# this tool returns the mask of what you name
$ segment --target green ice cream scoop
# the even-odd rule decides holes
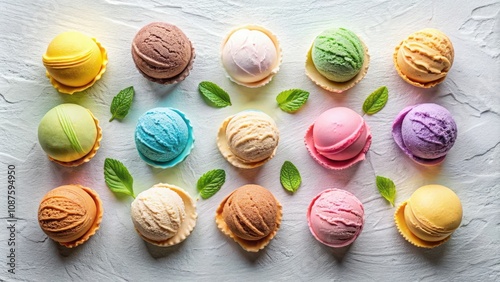
[[[58,161],[65,162],[70,162],[80,159],[89,153],[92,149],[97,139],[98,133],[97,127],[91,112],[87,109],[79,105],[67,103],[56,106],[47,112],[40,122],[38,129],[38,138],[41,146],[48,156]]]
[[[358,36],[349,30],[342,28],[332,28],[324,31],[315,38],[312,48],[312,59],[315,67],[323,76],[332,81],[337,82],[344,82],[348,81],[357,75],[360,71],[364,62],[365,51],[362,43]]]

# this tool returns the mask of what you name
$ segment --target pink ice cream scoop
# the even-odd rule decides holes
[[[343,107],[336,107],[323,112],[309,128],[306,133],[305,140],[306,147],[313,158],[321,165],[329,169],[343,169],[351,166],[356,163],[365,159],[365,155],[371,144],[372,138],[369,127],[361,116],[349,108]]]
[[[308,208],[307,215],[309,228],[314,237],[320,242],[328,246],[337,248],[346,246],[354,242],[361,232],[364,224],[364,208],[359,199],[352,194],[344,190],[334,188],[325,190],[316,196],[311,202]]]

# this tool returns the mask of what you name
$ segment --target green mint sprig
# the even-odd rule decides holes
[[[117,160],[109,158],[106,158],[104,164],[104,173],[105,181],[107,185],[112,192],[117,193],[125,194],[131,196],[135,199],[135,195],[133,189],[133,178],[124,164]]]
[[[363,104],[363,112],[369,115],[372,115],[380,111],[386,104],[388,100],[388,90],[386,86],[382,86],[369,95],[366,99]]]
[[[203,199],[207,199],[211,197],[219,191],[225,182],[226,174],[224,170],[220,169],[215,169],[207,172],[201,176],[197,182],[197,190],[199,191],[200,195]]]
[[[280,92],[276,98],[279,107],[284,111],[289,113],[293,113],[299,110],[306,102],[309,96],[309,92],[299,89],[290,89]]]
[[[229,94],[213,82],[205,81],[199,82],[199,90],[206,103],[214,107],[220,108],[232,105]]]
[[[394,206],[395,199],[396,195],[396,187],[394,183],[391,179],[381,176],[376,176],[376,183],[378,190],[383,197],[393,206]]]
[[[280,181],[283,187],[288,191],[292,193],[296,192],[298,189],[302,181],[300,173],[294,164],[289,161],[285,161],[282,166],[280,172]]]
[[[119,120],[121,120],[127,115],[129,110],[131,107],[135,91],[134,90],[133,86],[130,86],[120,91],[113,99],[110,107],[110,111],[112,115],[112,116],[109,121],[110,122],[114,120],[115,118]]]

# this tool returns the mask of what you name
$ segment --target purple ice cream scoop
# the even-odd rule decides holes
[[[392,131],[393,138],[399,147],[411,158],[418,163],[426,165],[435,165],[441,163],[452,146],[453,146],[457,136],[457,126],[450,112],[442,106],[432,103],[425,103],[404,108],[397,116],[393,122]]]

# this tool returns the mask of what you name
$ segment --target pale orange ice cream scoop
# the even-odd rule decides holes
[[[244,249],[251,252],[256,252],[265,247],[275,235],[280,225],[282,216],[281,205],[276,199],[271,192],[261,186],[257,185],[249,184],[236,189],[223,200],[216,212],[216,222],[219,228],[223,233],[232,238]]]
[[[45,53],[42,58],[44,66],[46,67],[46,73],[54,87],[62,93],[71,94],[87,89],[100,79],[102,75],[106,70],[108,60],[106,51],[96,39],[75,31],[70,31],[59,34],[51,41]]]
[[[395,220],[398,229],[405,239],[416,246],[426,248],[432,248],[442,244],[448,240],[453,232],[459,227],[462,219],[462,207],[459,197],[450,189],[441,185],[427,185],[421,187],[414,192],[410,198],[399,206],[395,214]]]
[[[56,188],[48,192],[41,201],[38,211],[38,219],[40,227],[50,238],[64,246],[71,248],[82,244],[90,238],[99,228],[103,213],[102,203],[97,193],[92,189],[78,185],[65,185]]]
[[[399,75],[407,82],[417,87],[428,88],[432,87],[442,82],[445,78],[453,63],[454,57],[454,48],[449,38],[442,32],[436,29],[430,28],[426,28],[410,35],[397,46],[394,53],[393,60]]]

